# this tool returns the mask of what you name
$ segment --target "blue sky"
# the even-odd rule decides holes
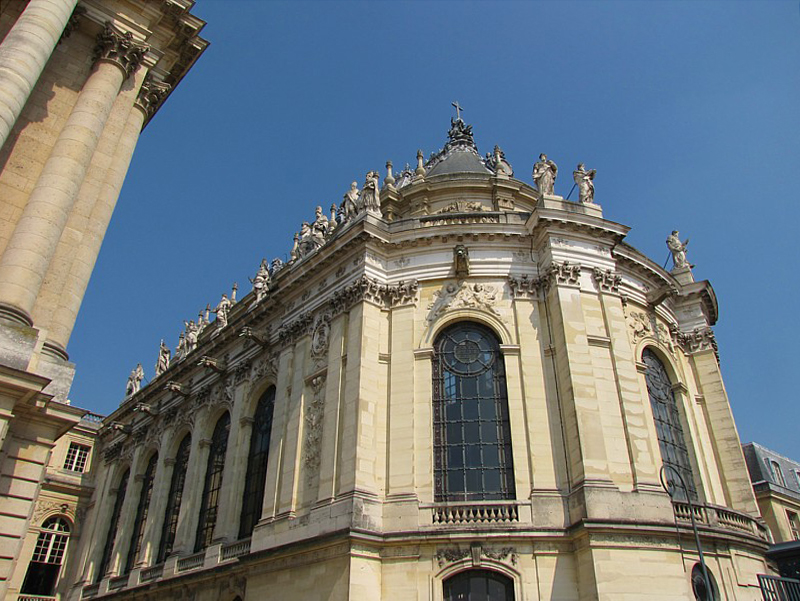
[[[483,154],[499,143],[519,178],[530,183],[531,165],[543,151],[561,167],[555,191],[566,196],[572,184],[569,174],[578,161],[598,170],[595,195],[607,218],[633,227],[627,240],[662,265],[668,254],[663,240],[673,228],[691,239],[689,258],[696,265],[695,278],[711,280],[721,304],[716,330],[725,380],[741,436],[800,460],[799,412],[796,385],[798,277],[791,261],[797,258],[800,146],[800,9],[797,2],[337,2],[198,0],[193,12],[208,22],[203,34],[212,44],[143,133],[67,350],[78,369],[71,396],[76,405],[110,413],[123,399],[127,374],[140,361],[151,379],[161,337],[174,349],[182,324],[238,281],[242,297],[262,257],[285,257],[300,223],[313,217],[314,207],[340,201],[350,182],[391,159],[397,168],[414,162],[418,147],[428,154],[444,145],[454,99],[461,103]]]

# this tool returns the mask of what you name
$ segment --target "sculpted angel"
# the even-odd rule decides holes
[[[573,176],[575,183],[578,187],[579,191],[579,201],[586,204],[593,203],[595,190],[593,180],[596,174],[596,169],[586,170],[584,163],[579,163],[576,170],[573,172]]]
[[[539,161],[534,164],[532,175],[539,191],[543,194],[550,195],[554,195],[554,185],[556,178],[558,169],[556,165],[553,161],[548,159],[546,155],[542,153],[539,157]]]

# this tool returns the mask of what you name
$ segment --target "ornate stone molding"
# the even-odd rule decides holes
[[[308,334],[313,324],[313,315],[308,312],[302,314],[294,320],[284,325],[278,332],[278,339],[281,347],[292,343],[304,335]]]
[[[65,39],[71,36],[72,33],[78,29],[83,16],[87,13],[87,9],[82,5],[76,5],[71,15],[68,20],[60,37],[58,43],[59,44]]]
[[[39,525],[45,515],[52,513],[57,513],[67,517],[75,523],[79,517],[73,504],[65,502],[39,500],[36,505],[32,518],[33,525]]]
[[[316,365],[318,366],[326,362],[329,347],[331,322],[332,318],[330,312],[326,311],[319,314],[315,317],[311,332],[310,354]]]
[[[670,328],[670,333],[675,344],[679,345],[687,354],[691,354],[709,349],[713,350],[718,362],[719,358],[718,348],[714,333],[711,327],[696,328],[690,332],[681,332],[674,324]]]
[[[609,292],[618,292],[622,279],[622,277],[614,271],[610,269],[604,270],[597,267],[593,268],[592,277],[599,290]]]
[[[305,472],[305,478],[307,483],[311,484],[318,473],[320,464],[323,423],[326,375],[322,375],[311,378],[310,385],[312,395],[304,413],[305,441],[303,461]]]
[[[172,87],[168,84],[155,81],[149,74],[141,87],[135,104],[143,111],[148,121],[155,114],[168,95]]]
[[[462,213],[485,212],[492,210],[478,201],[468,201],[460,199],[452,202],[448,205],[434,214],[451,213]]]
[[[137,70],[149,49],[149,45],[136,43],[131,32],[124,32],[116,27],[110,22],[106,22],[103,30],[97,35],[95,50],[95,61],[103,61],[110,62],[121,68],[127,77]]]
[[[470,556],[470,552],[469,548],[462,549],[458,548],[446,548],[437,551],[434,557],[437,561],[439,567],[443,567],[447,563],[453,563]]]
[[[251,380],[256,382],[264,378],[270,378],[274,383],[277,379],[279,358],[277,353],[271,353],[271,354],[254,363],[251,369]]]
[[[507,561],[516,566],[518,558],[515,547],[506,547],[498,549],[488,548],[484,548],[478,544],[474,544],[468,548],[447,548],[438,550],[434,557],[437,561],[440,568],[447,563],[453,563],[472,556],[474,565],[479,565],[481,556],[490,559],[503,562]]]
[[[562,263],[553,262],[547,269],[546,276],[550,284],[554,284],[580,286],[581,264],[573,263],[566,261]]]
[[[438,291],[434,292],[434,299],[428,306],[429,312],[426,319],[429,325],[433,323],[441,316],[449,311],[463,308],[482,310],[499,317],[500,315],[496,308],[498,291],[495,286],[481,283],[471,283],[463,281],[459,283],[448,282]]]
[[[529,278],[527,274],[518,277],[511,275],[507,277],[512,299],[523,298],[538,298],[543,290],[546,286],[547,282],[545,278]]]

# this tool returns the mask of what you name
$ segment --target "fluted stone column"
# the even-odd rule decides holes
[[[168,86],[146,80],[141,88],[136,103],[130,112],[111,163],[108,168],[82,237],[60,295],[59,303],[49,324],[48,342],[64,349],[67,345],[106,232],[128,170],[144,121],[155,112],[169,90]]]
[[[2,147],[28,99],[59,39],[77,3],[77,0],[31,0],[0,46],[0,147]]]
[[[36,327],[50,330],[53,316],[58,307],[64,287],[71,270],[71,266],[88,226],[94,206],[98,199],[99,193],[108,172],[108,168],[114,159],[117,147],[132,110],[147,70],[141,67],[137,72],[124,83],[117,97],[95,151],[63,231],[57,248],[46,275],[31,315]]]
[[[59,136],[34,188],[0,262],[0,313],[21,323],[32,324],[30,316],[44,278],[108,117],[125,78],[135,70],[143,59],[147,47],[133,43],[131,34],[124,34],[107,25],[105,30],[98,36],[97,59],[93,70],[86,82],[66,123]]]

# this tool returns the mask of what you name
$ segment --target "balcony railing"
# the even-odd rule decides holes
[[[179,559],[177,563],[177,572],[182,572],[198,568],[203,565],[205,556],[205,550],[192,555]]]
[[[477,501],[466,503],[444,503],[431,505],[433,524],[504,523],[511,523],[519,521],[518,505],[516,501],[507,502],[501,501]]]
[[[761,524],[748,514],[743,513],[726,508],[713,505],[703,505],[693,504],[691,510],[688,502],[673,500],[673,506],[676,518],[680,522],[691,522],[692,511],[697,524],[741,532],[755,536],[766,542],[770,542],[769,533],[765,526]]]
[[[147,568],[141,570],[140,577],[140,583],[145,583],[156,579],[162,576],[164,567],[163,563]]]
[[[58,597],[54,596],[34,595],[23,594],[17,595],[17,601],[56,601]]]
[[[221,550],[220,559],[223,561],[240,557],[249,553],[251,544],[251,539],[246,539],[222,546]]]

